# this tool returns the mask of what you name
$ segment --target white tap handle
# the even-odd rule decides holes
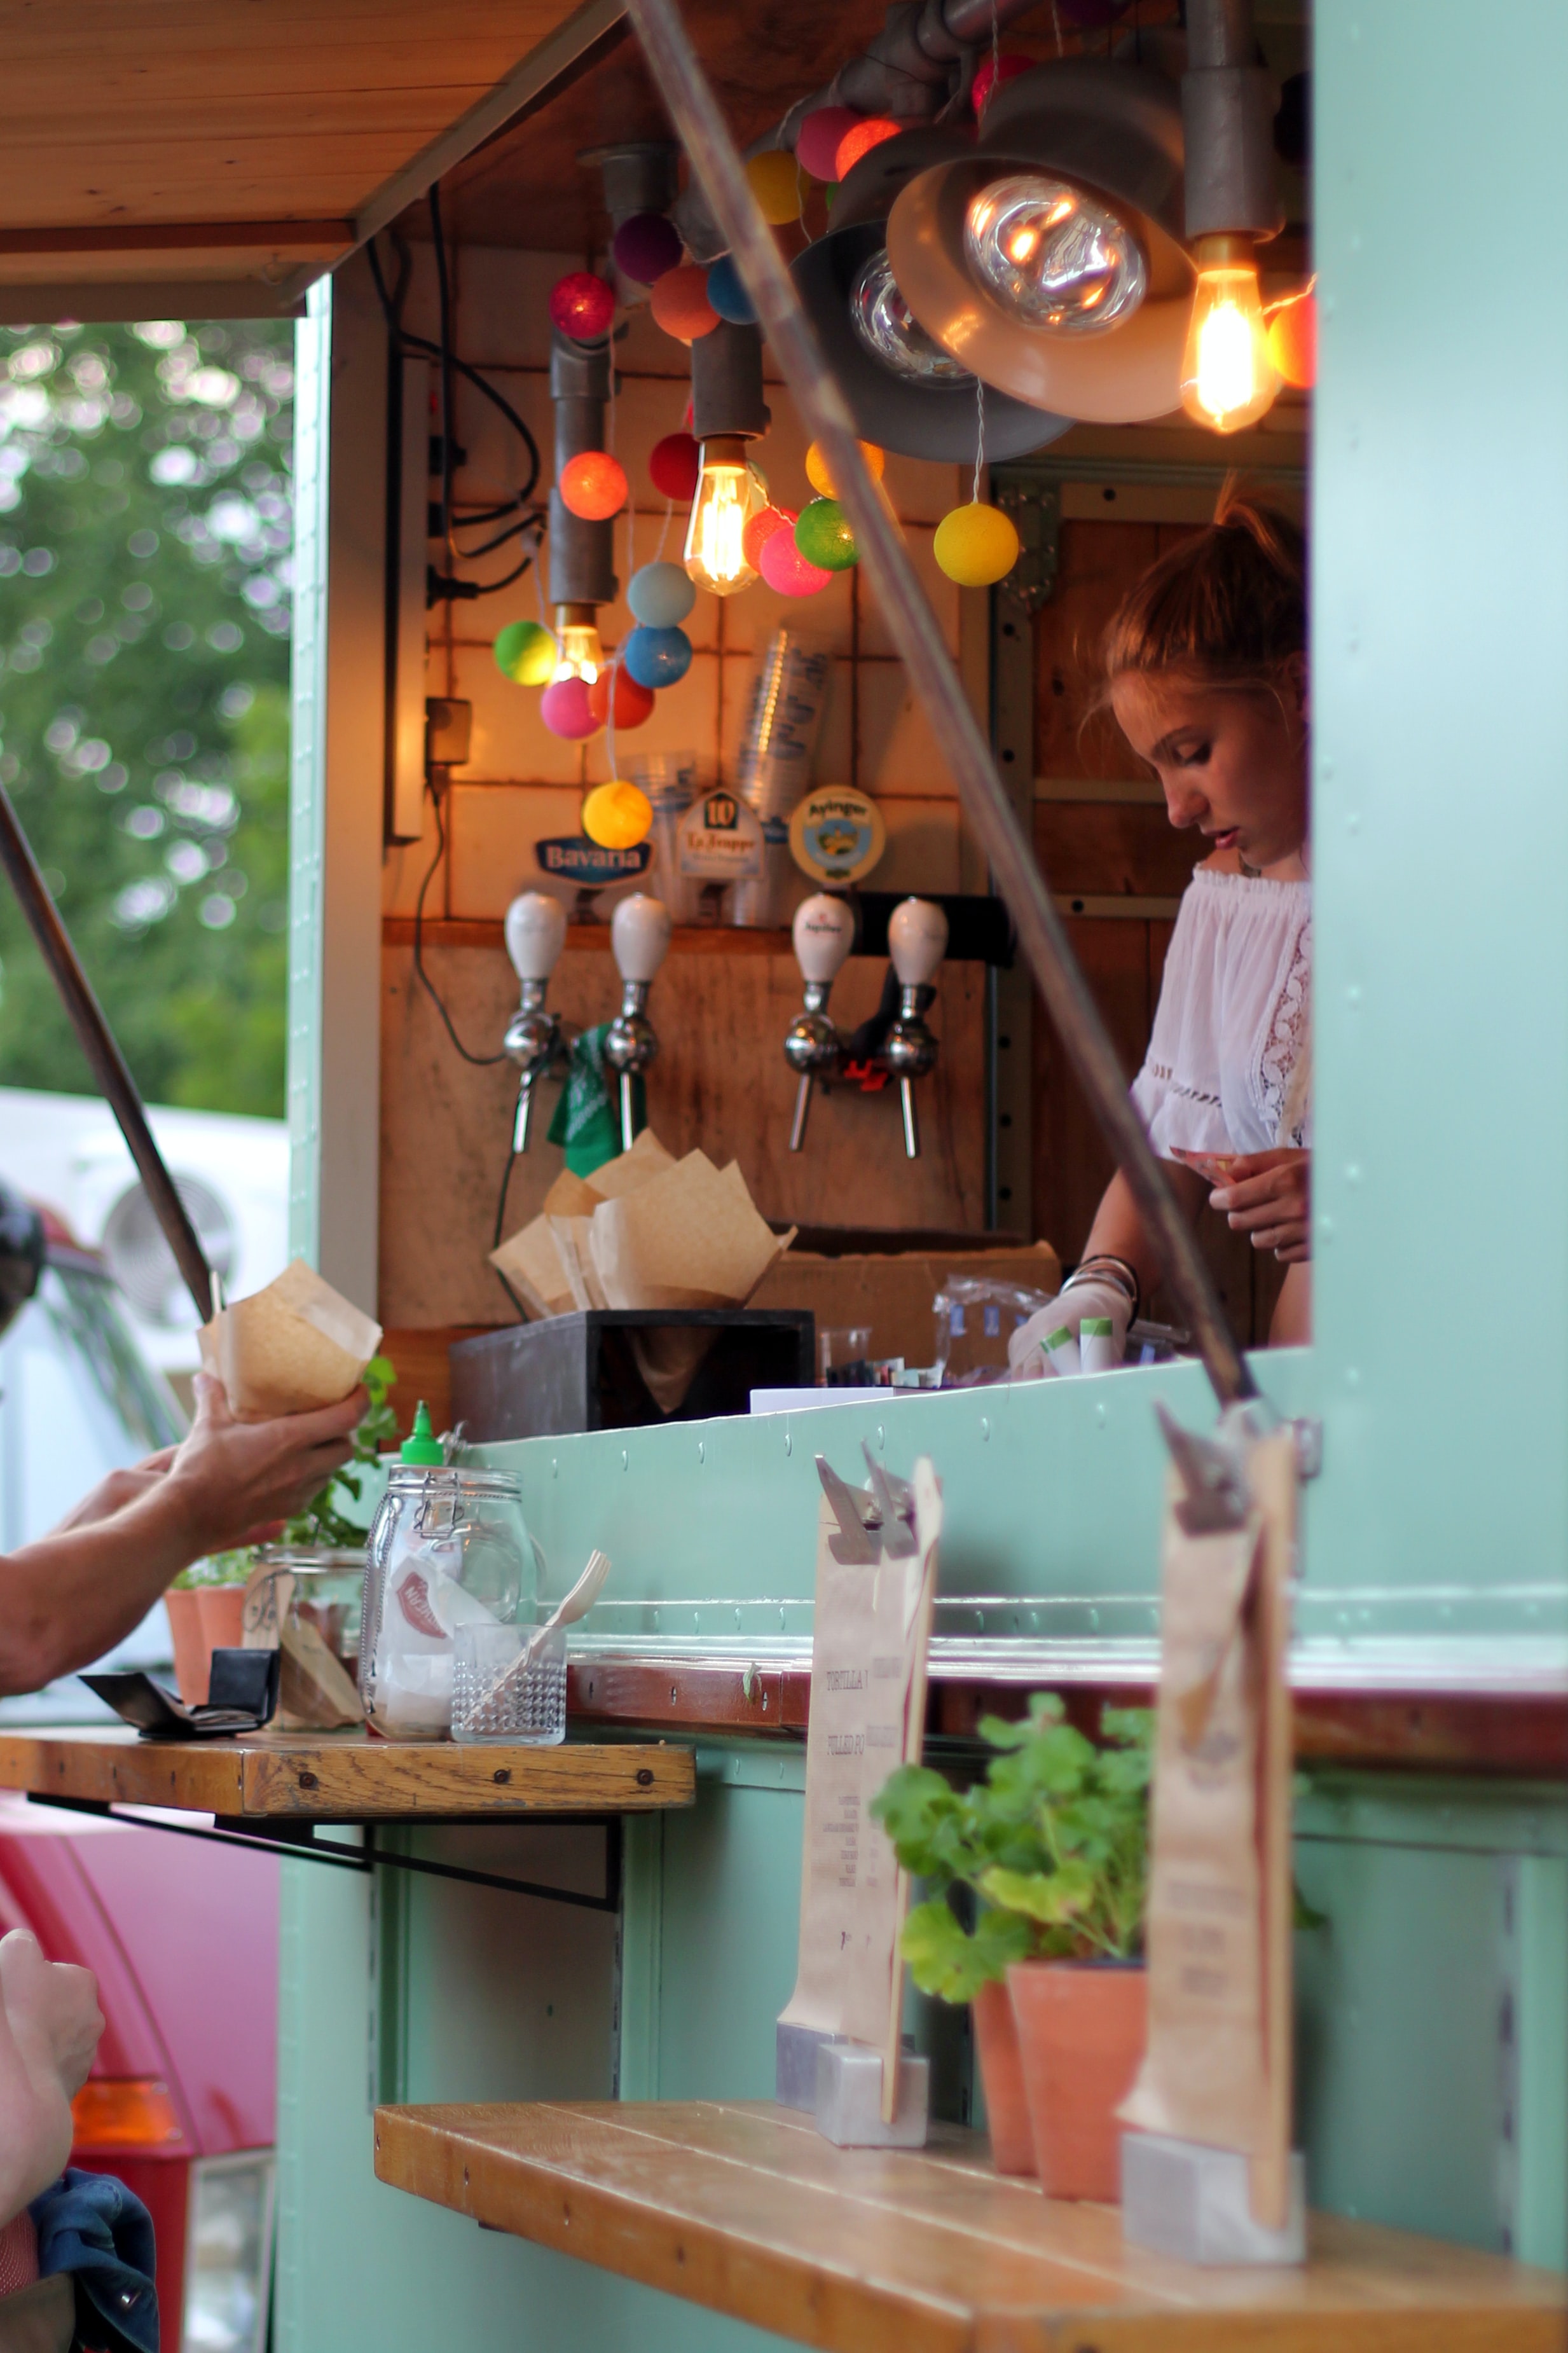
[[[506,947],[521,983],[548,981],[565,944],[567,923],[565,909],[558,899],[542,892],[529,891],[513,899],[505,915],[504,929]]]
[[[612,919],[612,949],[623,981],[647,984],[657,976],[668,948],[672,926],[668,908],[657,898],[638,892],[620,902]]]
[[[809,984],[831,984],[852,950],[855,929],[853,911],[843,898],[821,892],[805,900],[797,909],[793,923],[793,945],[804,979]]]
[[[948,921],[940,905],[910,896],[894,910],[889,923],[889,954],[900,984],[905,987],[928,985],[945,954],[949,934]]]

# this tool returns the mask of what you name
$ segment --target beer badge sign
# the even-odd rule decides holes
[[[746,804],[727,790],[716,789],[693,803],[680,821],[678,837],[679,871],[684,876],[709,881],[733,881],[756,879],[762,871],[764,835],[762,822]]]
[[[882,856],[886,842],[885,824],[874,800],[851,786],[833,786],[814,788],[796,806],[790,819],[789,837],[792,854],[797,866],[816,882],[852,883],[870,873]]]
[[[533,851],[541,874],[553,881],[569,882],[582,889],[597,889],[635,879],[647,871],[652,854],[651,842],[645,841],[630,847],[606,849],[583,835],[536,839]]]

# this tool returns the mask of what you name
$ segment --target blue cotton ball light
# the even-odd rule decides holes
[[[692,659],[692,644],[684,630],[678,627],[638,626],[626,639],[622,651],[622,667],[638,685],[657,691],[676,683],[686,674]]]
[[[757,314],[731,256],[725,255],[712,264],[708,272],[706,287],[708,301],[721,319],[738,325],[748,325],[755,322]]]
[[[682,565],[668,561],[657,561],[641,567],[632,577],[627,591],[627,604],[636,621],[652,629],[664,632],[675,628],[690,614],[696,600],[696,587]]]

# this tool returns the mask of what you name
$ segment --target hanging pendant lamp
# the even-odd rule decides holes
[[[973,157],[973,138],[963,132],[927,128],[909,131],[878,143],[857,164],[838,188],[829,231],[795,258],[790,270],[861,437],[904,456],[969,464],[975,459],[979,417],[975,375],[938,345],[911,316],[887,256],[887,223],[895,200],[916,176]],[[987,377],[984,414],[984,453],[1000,461],[1042,448],[1068,428],[1070,418],[1047,414],[994,387]]]
[[[1168,415],[1181,406],[1183,353],[1192,307],[1194,269],[1184,247],[1183,102],[1175,81],[1146,67],[1075,56],[1018,76],[994,97],[972,155],[941,163],[913,176],[896,198],[887,225],[889,265],[913,315],[936,345],[1016,399],[1079,421],[1129,424]]]

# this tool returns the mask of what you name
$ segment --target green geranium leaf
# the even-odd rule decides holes
[[[944,1901],[935,1900],[915,1906],[907,1916],[900,1948],[910,1964],[915,1982],[920,1990],[957,2005],[971,2001],[984,1984],[1002,1980],[1009,1965],[1028,1957],[1034,1943],[1026,1922],[1017,1915],[992,1910],[982,1911],[973,1934],[966,1934]]]
[[[1069,1926],[1089,1907],[1095,1898],[1095,1875],[1087,1866],[1071,1861],[1054,1872],[1024,1873],[992,1868],[981,1880],[981,1892],[994,1905],[1047,1926]]]

